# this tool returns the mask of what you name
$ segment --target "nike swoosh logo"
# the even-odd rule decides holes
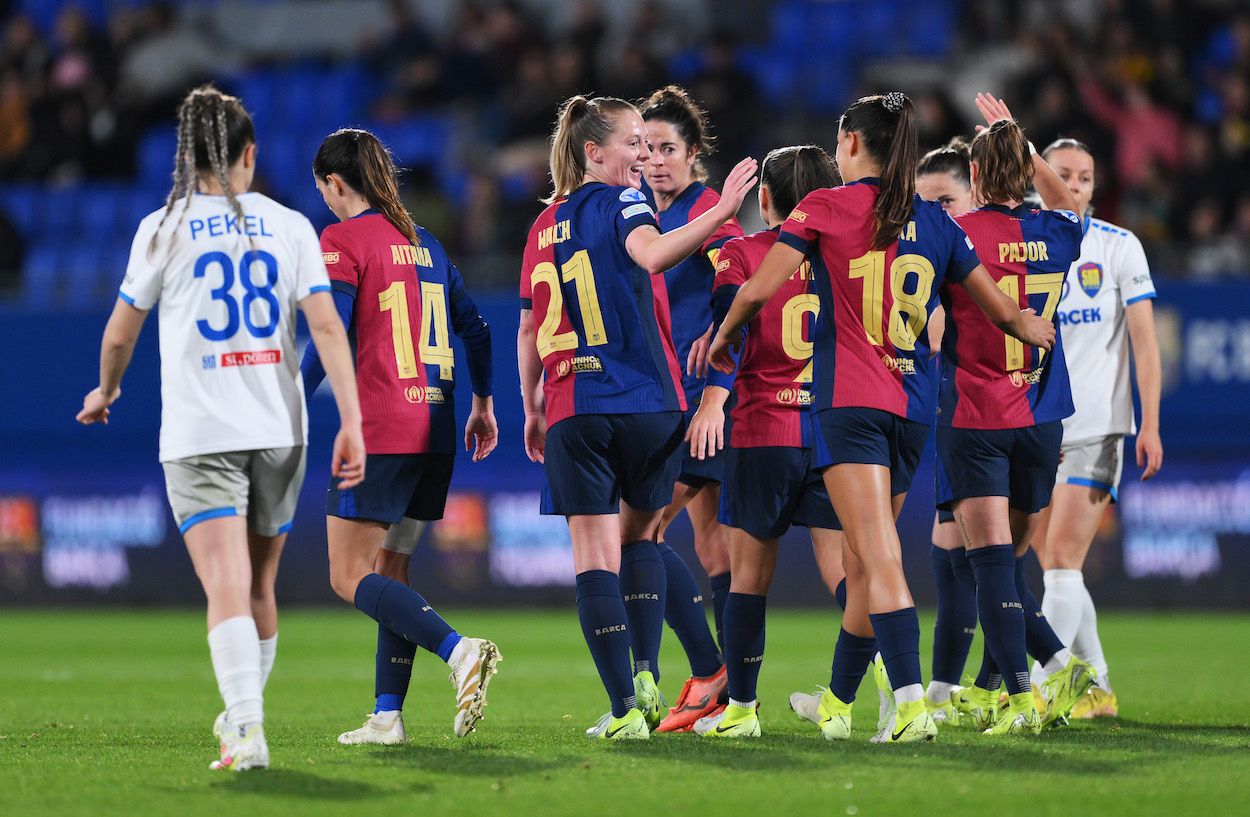
[[[605,736],[609,739],[613,737],[627,725],[623,724],[614,730],[608,729]]]
[[[897,741],[907,730],[910,725],[909,723],[901,730],[896,733],[892,733],[891,740]]]
[[[705,709],[710,701],[710,695],[705,694],[698,704],[688,704],[675,711],[677,712],[694,711]]]
[[[734,727],[730,727],[726,728],[719,725],[715,729],[716,733],[721,734],[732,730]]]

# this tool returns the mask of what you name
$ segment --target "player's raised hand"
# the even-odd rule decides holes
[[[76,420],[81,424],[88,425],[98,422],[107,424],[110,413],[109,408],[120,396],[120,388],[111,397],[106,395],[97,387],[85,395],[82,408],[76,416]]]
[[[1136,444],[1136,462],[1139,467],[1145,467],[1140,478],[1142,482],[1148,480],[1158,473],[1163,463],[1163,449],[1160,436],[1157,429],[1142,428],[1137,435]]]
[[[492,398],[480,398],[474,395],[474,407],[466,423],[465,432],[465,451],[473,450],[472,461],[479,462],[486,458],[497,446],[498,438],[498,428],[496,419],[493,413],[493,408],[488,404],[482,407],[478,406],[479,401],[488,401]]]
[[[976,106],[986,120],[986,125],[976,125],[976,131],[980,132],[1000,119],[1014,119],[1006,103],[990,94],[982,92],[977,94],[976,101]]]
[[[717,206],[722,207],[726,214],[725,221],[735,216],[746,197],[757,181],[756,172],[758,168],[758,163],[754,158],[748,157],[740,161],[727,176],[721,190],[721,199]]]
[[[708,351],[710,344],[713,327],[709,326],[708,330],[693,342],[686,363],[686,374],[702,378],[706,377],[708,369]]]
[[[365,479],[365,469],[366,451],[361,427],[358,423],[341,427],[335,439],[333,447],[331,469],[332,475],[340,479],[338,489],[343,490],[352,488],[360,484]]]
[[[527,456],[532,462],[545,463],[545,443],[547,427],[545,416],[541,414],[527,414],[525,422],[524,443]]]
[[[1019,337],[1024,343],[1050,351],[1053,347],[1056,337],[1056,330],[1052,322],[1036,314],[1033,308],[1021,310],[1021,324],[1022,330]]]

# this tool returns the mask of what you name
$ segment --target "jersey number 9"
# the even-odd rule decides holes
[[[804,336],[808,315],[817,315],[819,311],[819,297],[814,294],[806,293],[796,295],[786,302],[782,311],[782,342],[785,353],[794,361],[806,361],[806,365],[798,376],[793,381],[797,383],[808,383],[812,381],[813,368],[812,357],[815,344]]]

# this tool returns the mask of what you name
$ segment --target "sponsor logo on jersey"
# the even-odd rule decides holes
[[[217,368],[217,360],[215,355],[206,355],[202,357],[202,368],[205,370],[211,370]]]
[[[1037,369],[1025,372],[1019,370],[1011,372],[1008,376],[1012,385],[1018,388],[1022,388],[1039,383],[1044,369],[1040,367]]]
[[[243,352],[234,352],[221,355],[220,363],[221,367],[233,367],[259,365],[276,364],[281,361],[281,350],[277,349]]]
[[[403,394],[407,401],[414,404],[424,403],[435,404],[441,404],[445,403],[445,396],[443,390],[439,387],[434,386],[424,387],[414,385],[404,389]]]
[[[720,273],[728,270],[731,265],[731,260],[725,259],[718,262],[715,267],[716,272]]]
[[[904,375],[916,375],[915,361],[909,358],[901,357],[893,357],[889,355],[883,355],[881,361],[886,368],[891,371],[897,371]]]
[[[1101,307],[1095,307],[1091,308],[1077,309],[1056,312],[1058,320],[1060,326],[1064,326],[1095,323],[1101,322]]]
[[[556,366],[557,376],[563,377],[572,372],[577,373],[600,372],[604,371],[601,359],[593,355],[583,355],[560,361]]]
[[[1078,269],[1078,282],[1083,291],[1091,298],[1095,297],[1101,288],[1103,277],[1103,270],[1101,264],[1090,262],[1081,265]]]
[[[648,204],[644,202],[630,205],[622,210],[622,217],[628,219],[640,215],[654,215],[654,212]]]
[[[789,219],[804,224],[808,216],[805,212],[796,208],[790,213]]]
[[[782,405],[793,406],[807,406],[812,404],[813,398],[811,392],[806,389],[797,387],[785,387],[778,391],[776,398],[777,402]]]
[[[326,266],[339,264],[341,253],[337,251],[333,252],[322,252],[323,262]]]
[[[647,197],[639,190],[631,188],[625,188],[619,195],[619,201],[627,203],[640,202],[645,202]]]

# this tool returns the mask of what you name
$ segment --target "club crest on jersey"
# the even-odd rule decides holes
[[[627,188],[619,194],[619,201],[627,203],[642,202],[646,202],[646,197],[641,191],[631,188]]]
[[[889,355],[883,355],[881,359],[884,366],[890,371],[898,371],[904,375],[916,375],[915,361],[909,358],[901,357],[893,357]]]
[[[1091,298],[1095,297],[1100,290],[1103,278],[1103,273],[1102,266],[1097,263],[1090,262],[1081,265],[1078,269],[1078,278],[1079,284],[1084,292]]]

